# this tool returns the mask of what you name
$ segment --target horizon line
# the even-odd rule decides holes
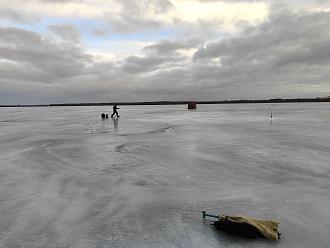
[[[330,102],[330,96],[325,97],[305,98],[282,98],[260,99],[247,99],[225,100],[218,100],[196,101],[189,100],[182,101],[178,100],[170,101],[146,101],[124,102],[92,102],[60,103],[38,104],[1,104],[0,107],[45,107],[68,106],[91,106],[114,105],[114,104],[121,105],[174,105],[187,104],[193,102],[197,104],[223,104],[258,103],[287,103],[310,102]]]

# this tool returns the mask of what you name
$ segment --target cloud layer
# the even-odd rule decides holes
[[[114,1],[112,10],[105,7],[102,1],[30,1],[26,12],[8,12],[8,7],[0,6],[0,12],[4,13],[0,27],[0,104],[31,103],[165,100],[215,100],[247,98],[298,97],[330,96],[330,83],[328,77],[330,73],[330,30],[327,26],[330,22],[330,13],[325,2],[319,1],[300,1],[299,7],[275,4],[271,1],[202,1],[146,0],[134,4],[130,1]],[[228,14],[192,17],[196,7],[206,8],[221,6],[227,8]],[[242,14],[246,9],[246,14],[229,21],[230,9],[235,12],[239,7]],[[58,8],[59,12],[51,12],[49,7]],[[129,49],[127,44],[135,45],[136,49]],[[75,13],[68,19],[65,13],[71,13]],[[310,8],[304,10],[303,3]],[[114,46],[114,44],[126,44],[121,46]]]

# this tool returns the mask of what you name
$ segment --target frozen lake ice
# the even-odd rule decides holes
[[[223,247],[330,247],[330,103],[300,103],[296,104],[198,105],[197,111],[188,111],[184,105],[162,106],[119,106],[119,120],[100,120],[100,112],[110,113],[111,106],[77,107],[0,108],[0,247]],[[217,232],[201,218],[201,209],[216,214],[240,214],[279,221],[283,239],[276,242],[264,240],[246,240]],[[270,120],[269,106],[272,106],[274,118]]]

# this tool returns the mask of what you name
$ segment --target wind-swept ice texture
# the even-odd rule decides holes
[[[121,106],[119,119],[101,121],[100,113],[112,110],[110,106],[102,107],[0,108],[0,247],[204,247],[328,247],[330,242],[330,116],[328,103],[303,104],[280,104],[272,106],[274,120],[270,120],[269,105],[199,105],[197,111],[188,111],[185,106]],[[208,223],[201,220],[201,209],[216,214],[243,214],[255,217],[278,220],[283,237],[278,243],[264,240],[250,241],[216,232]]]

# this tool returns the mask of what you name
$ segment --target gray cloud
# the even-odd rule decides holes
[[[134,83],[139,80],[128,73],[124,72],[113,63],[97,62],[79,45],[74,43],[65,41],[51,40],[35,32],[16,28],[0,28],[0,104],[63,102],[94,101],[97,99],[101,101],[109,100],[109,91],[117,97],[112,99],[117,100],[124,99],[132,95],[132,90],[140,87]]]
[[[55,34],[61,39],[65,41],[76,42],[74,43],[79,43],[81,39],[80,31],[73,26],[69,25],[51,25],[50,27],[49,25],[49,30],[51,30]]]
[[[209,44],[205,47],[200,49],[194,54],[194,62],[204,64],[211,60],[218,59],[222,65],[214,72],[210,72],[210,74],[218,75],[220,85],[231,90],[231,85],[235,85],[241,92],[245,89],[252,95],[267,96],[287,96],[312,95],[316,93],[310,90],[316,87],[330,85],[326,75],[330,72],[330,68],[329,64],[330,32],[327,26],[330,20],[329,13],[294,14],[288,11],[278,16],[272,16],[269,21],[259,26],[249,28],[238,37],[232,38]],[[244,96],[242,92],[240,95]]]
[[[264,2],[273,1],[271,0],[199,0],[197,1],[204,2]]]
[[[150,72],[155,70],[160,69],[163,67],[169,67],[173,66],[173,63],[183,61],[184,58],[179,56],[174,57],[168,56],[150,56],[146,57],[130,56],[125,61],[122,67],[122,68],[125,72],[132,73],[137,73]]]
[[[196,47],[200,42],[200,40],[196,39],[190,39],[188,40],[163,40],[155,44],[150,45],[145,47],[143,51],[159,54],[170,54],[175,52],[180,49],[188,49]]]
[[[84,68],[86,64],[90,61],[90,57],[84,53],[81,49],[73,44],[65,42],[56,43],[46,39],[37,33],[30,31],[14,28],[0,28],[0,58],[4,59],[20,66],[28,66],[30,71],[34,71],[32,79],[36,81],[50,83],[57,79],[59,76],[64,77],[70,77],[79,74]],[[15,74],[9,76],[14,78]]]
[[[326,28],[327,24],[330,20],[330,13],[298,14],[293,14],[287,12],[277,16],[272,16],[269,21],[259,26],[250,28],[243,32],[240,37],[232,38],[209,44],[195,53],[194,60],[206,58],[220,58],[223,62],[225,66],[231,66],[245,62],[249,64],[252,62],[255,63],[270,64],[276,66],[285,66],[290,63],[306,63],[308,64],[319,63],[323,64],[328,58],[327,50],[330,37],[330,31]]]
[[[75,2],[81,2],[84,0],[38,0],[41,2],[52,3],[57,2],[55,3],[60,3]]]
[[[157,82],[146,90],[150,97],[157,92],[166,92],[169,96],[179,95],[181,100],[188,95],[196,99],[260,98],[283,97],[292,97],[330,95],[330,84],[327,76],[330,72],[330,48],[330,32],[327,28],[330,18],[329,13],[321,12],[313,13],[301,12],[300,14],[284,11],[270,17],[269,21],[257,26],[247,27],[239,36],[222,39],[217,42],[210,42],[205,46],[201,46],[194,56],[192,64],[187,64],[185,68],[161,71],[148,80]],[[181,47],[178,43],[161,41],[159,44],[149,46],[144,49],[169,52]]]
[[[120,33],[135,32],[140,31],[146,29],[156,29],[162,27],[162,22],[151,19],[145,19],[140,16],[126,12],[118,16],[113,16],[112,13],[106,12],[104,14],[106,20],[111,26],[114,31]]]
[[[145,12],[149,11],[150,12],[156,14],[162,13],[166,12],[173,7],[172,3],[168,0],[153,0],[139,1],[121,0],[120,3],[123,11],[118,15],[114,16],[112,13],[105,11],[104,15],[105,19],[111,26],[113,30],[120,33],[131,32],[136,32],[145,29],[155,29],[161,27],[163,24],[159,21],[145,17]]]
[[[8,8],[0,8],[0,19],[14,21],[12,22],[23,23],[28,23],[37,21],[41,18],[37,16],[32,14],[16,10],[16,9],[11,8],[7,7]]]

